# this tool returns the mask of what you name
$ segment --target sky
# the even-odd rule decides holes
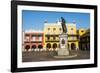
[[[77,12],[79,13],[71,12],[60,12],[46,11],[41,11],[27,10],[23,10],[22,13],[22,22],[23,30],[27,30],[31,29],[36,30],[43,30],[44,26],[44,22],[47,21],[49,22],[47,23],[56,23],[56,21],[61,19],[62,16],[65,20],[66,22],[67,23],[73,23],[75,20],[77,29],[81,28],[85,28],[86,29],[90,27],[90,14],[88,13],[81,13]]]

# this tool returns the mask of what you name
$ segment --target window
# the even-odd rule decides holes
[[[29,36],[26,36],[25,39],[26,40],[28,41],[30,38]]]
[[[35,40],[38,41],[39,39],[38,35],[37,37],[36,35]]]
[[[50,40],[50,37],[48,35],[47,40]]]
[[[75,37],[72,37],[72,40],[75,40]]]
[[[85,32],[83,30],[80,32]]]
[[[39,37],[39,41],[42,41],[42,37],[43,36]]]
[[[53,31],[57,30],[55,29],[57,28],[53,28]]]
[[[35,41],[35,37],[33,35],[32,40]]]
[[[57,37],[53,36],[53,40],[56,40],[56,38]]]
[[[74,34],[74,31],[73,30],[75,29],[71,28],[71,34]]]
[[[50,30],[50,28],[47,29]]]

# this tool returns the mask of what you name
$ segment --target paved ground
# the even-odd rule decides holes
[[[53,56],[57,56],[57,52],[53,51],[54,52],[49,52],[45,51],[47,52],[23,52],[22,55],[22,61],[25,62],[29,62],[42,61],[48,61],[61,60],[72,60],[85,59],[89,59],[90,57],[90,52],[88,51],[71,51],[70,54],[71,55],[77,54],[77,56],[72,58],[56,58]]]

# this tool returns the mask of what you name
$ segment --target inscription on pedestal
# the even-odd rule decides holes
[[[69,55],[69,51],[67,47],[67,34],[61,34],[59,35],[60,41],[60,47],[58,51],[58,55]]]

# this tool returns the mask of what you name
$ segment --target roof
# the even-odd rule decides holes
[[[31,30],[27,30],[23,31],[26,33],[43,33],[43,31],[41,30],[35,30],[29,29]]]
[[[58,22],[54,23],[47,23],[43,24],[46,26],[51,25],[60,25],[61,27],[61,22]],[[66,23],[66,26],[76,26],[76,24],[74,23]]]

